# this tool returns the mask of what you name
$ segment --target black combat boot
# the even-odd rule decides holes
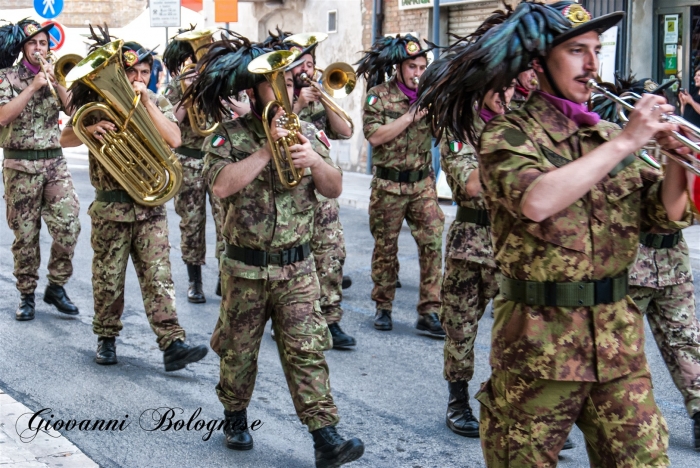
[[[347,289],[352,286],[352,281],[351,277],[347,276],[344,275],[342,278],[342,290]]]
[[[402,285],[399,279],[397,278],[395,285],[396,288],[402,288]]]
[[[205,303],[206,301],[202,288],[201,265],[194,265],[186,264],[189,280],[189,286],[187,295],[189,303]]]
[[[55,306],[59,312],[69,315],[79,315],[79,310],[72,302],[67,295],[63,287],[52,283],[49,283],[45,291],[43,298],[44,302]]]
[[[694,414],[693,418],[693,428],[694,444],[694,448],[696,451],[700,451],[700,412]]]
[[[104,365],[111,365],[118,363],[116,351],[115,337],[104,337],[100,336],[98,339],[98,343],[95,361],[97,364]]]
[[[378,330],[385,331],[392,330],[393,326],[391,316],[391,310],[378,309],[376,313],[374,321],[374,328]]]
[[[15,319],[19,321],[24,321],[33,320],[35,316],[35,296],[33,292],[26,294],[21,294],[20,302],[16,311]]]
[[[575,446],[569,436],[567,438],[561,450],[570,450],[574,448]]]
[[[338,323],[328,324],[328,327],[333,339],[333,349],[346,349],[350,347],[354,347],[356,343],[355,339],[351,336],[347,335],[340,327]]]
[[[469,402],[468,385],[467,381],[460,381],[456,382],[448,382],[449,398],[446,416],[446,426],[455,433],[462,436],[474,438],[479,438],[479,423],[473,415]]]
[[[207,355],[208,351],[207,347],[203,345],[195,346],[190,346],[179,339],[174,340],[164,352],[164,363],[166,372],[174,371],[185,368],[187,364],[196,362],[202,359]]]
[[[215,294],[220,297],[222,296],[221,285],[221,275],[219,272]]]
[[[224,411],[226,422],[224,428],[225,440],[227,448],[234,450],[251,450],[253,447],[253,440],[248,428],[247,421],[247,410],[244,409],[239,411]]]
[[[420,315],[416,323],[416,329],[423,332],[427,335],[432,337],[441,338],[445,338],[445,333],[440,323],[437,313],[428,313],[430,314]]]
[[[334,468],[358,459],[364,454],[364,444],[360,439],[354,438],[347,440],[343,439],[337,432],[334,426],[329,426],[311,432],[314,442],[316,468]]]

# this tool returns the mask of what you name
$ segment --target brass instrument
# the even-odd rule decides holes
[[[205,30],[195,31],[191,31],[174,36],[174,40],[188,42],[194,51],[197,62],[206,54],[207,50],[205,46],[211,43],[212,36],[219,28],[210,28]],[[187,108],[187,113],[192,130],[198,135],[204,137],[214,132],[218,125],[216,122],[210,127],[204,114],[193,106]],[[182,76],[189,71],[196,67],[196,63],[190,63],[182,69],[180,81],[181,91],[184,93],[187,87]]]
[[[140,99],[149,97],[135,93],[124,71],[121,53],[123,41],[118,39],[96,50],[81,61],[69,72],[66,81],[69,86],[78,81],[88,86],[102,97],[106,103],[87,103],[76,111],[72,119],[75,133],[97,159],[137,203],[146,206],[158,206],[166,202],[177,193],[182,182],[182,168],[176,156],[161,137],[144,106],[140,105]],[[96,112],[119,127],[117,131],[109,131],[103,135],[103,142],[97,141],[86,128],[85,119]]]
[[[301,124],[297,115],[293,113],[293,109],[287,91],[285,76],[285,71],[288,66],[295,61],[297,56],[294,52],[281,50],[264,54],[251,61],[248,66],[248,71],[255,74],[263,74],[270,84],[275,96],[275,100],[268,103],[263,110],[262,121],[272,153],[272,158],[276,167],[281,183],[285,188],[290,189],[298,185],[303,177],[303,169],[297,169],[294,164],[289,147],[300,143],[297,133],[301,131]],[[269,123],[273,106],[281,107],[286,113],[285,117],[280,124],[289,132],[288,136],[281,138],[275,142],[272,138]]]
[[[328,37],[328,34],[319,32],[313,32],[311,33],[302,33],[291,35],[285,38],[283,42],[287,42],[295,44],[300,46],[304,48],[310,47],[311,45],[325,41]]]
[[[662,154],[667,158],[673,160],[695,175],[700,176],[700,160],[696,160],[692,155],[688,158],[662,149],[654,140],[640,152],[640,157],[646,162],[656,168],[660,168],[660,164],[648,154],[650,149],[657,154]],[[642,97],[635,93],[626,93],[621,96],[616,95],[597,83],[595,79],[592,79],[587,82],[587,87],[594,90],[619,105],[618,112],[623,123],[629,121],[625,112],[634,110],[634,105],[630,102],[635,102]],[[673,114],[665,114],[660,118],[665,122],[669,122],[685,128],[691,132],[696,138],[700,138],[700,128],[680,117]],[[695,153],[700,153],[700,145],[675,130],[672,135],[681,143]]]
[[[319,91],[321,95],[320,101],[323,105],[336,114],[347,123],[353,133],[354,131],[354,125],[352,120],[348,114],[336,104],[333,98],[341,98],[345,97],[352,92],[356,84],[356,73],[349,64],[341,62],[337,62],[330,65],[323,70],[317,68],[316,71],[320,71],[322,75],[319,82],[315,82],[305,73],[300,74],[300,78]]]
[[[420,78],[418,77],[413,77],[412,80],[413,84],[418,85],[419,83]]]
[[[50,91],[54,98],[58,98],[56,91],[54,88],[50,78],[47,72],[44,67],[49,64],[48,60],[43,58],[37,50],[34,54],[35,58],[40,62],[42,70],[43,71]],[[47,59],[49,56],[47,54]]]
[[[54,67],[54,73],[56,80],[61,86],[66,87],[66,77],[71,70],[84,58],[77,54],[68,54],[63,56],[62,56],[55,62]]]

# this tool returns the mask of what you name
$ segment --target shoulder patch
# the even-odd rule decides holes
[[[372,106],[378,101],[378,97],[374,95],[371,95],[367,97],[367,103],[371,106]]]
[[[172,87],[168,87],[165,91],[164,94],[165,96],[169,96],[172,93],[173,89]]]
[[[542,151],[548,161],[558,168],[563,166],[567,164],[572,161],[567,159],[553,151],[548,148],[541,146]]]
[[[526,141],[526,137],[525,134],[518,130],[513,128],[508,128],[504,131],[503,136],[504,138],[510,145],[515,147],[523,145]]]
[[[454,140],[456,141],[450,141],[449,145],[451,152],[455,153],[459,153],[462,149],[464,145],[461,141]]]
[[[317,140],[321,143],[329,150],[331,149],[331,145],[330,141],[323,130],[319,130],[315,135]]]
[[[215,148],[219,147],[225,144],[227,140],[226,139],[226,138],[218,134],[215,134],[212,139],[211,142],[211,146]]]

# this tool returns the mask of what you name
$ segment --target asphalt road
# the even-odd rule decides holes
[[[82,231],[75,257],[75,273],[66,290],[82,312],[75,319],[59,314],[41,300],[46,283],[46,264],[51,239],[44,227],[41,234],[42,265],[37,293],[37,316],[33,322],[16,322],[13,317],[19,295],[15,289],[10,248],[13,237],[4,220],[0,224],[0,388],[35,411],[51,407],[55,419],[116,419],[132,422],[124,431],[61,431],[94,461],[105,467],[310,467],[314,464],[312,439],[294,412],[274,342],[268,336],[262,341],[256,387],[248,412],[250,420],[259,419],[263,424],[253,433],[255,448],[247,453],[226,450],[220,431],[206,441],[206,430],[152,431],[149,409],[173,407],[182,408],[185,422],[200,407],[200,419],[207,421],[224,417],[214,389],[218,379],[218,359],[212,351],[203,361],[176,373],[164,373],[161,354],[146,319],[138,285],[132,265],[128,266],[124,328],[117,342],[119,365],[104,368],[92,362],[97,341],[91,330],[92,310],[90,223],[87,210],[93,195],[85,161],[69,161],[81,202]],[[353,286],[345,291],[343,328],[359,341],[355,351],[330,351],[326,354],[330,368],[333,394],[341,415],[340,434],[361,437],[367,446],[364,458],[350,466],[381,467],[484,467],[478,440],[459,437],[445,428],[444,417],[448,389],[442,377],[442,342],[415,334],[418,275],[417,248],[406,227],[400,237],[401,288],[394,306],[394,331],[381,333],[372,328],[373,304],[370,299],[370,259],[373,244],[365,210],[341,208],[348,253],[345,272],[353,278]],[[179,317],[191,343],[208,343],[218,315],[220,300],[213,294],[218,267],[213,257],[214,231],[211,223],[207,225],[208,259],[203,271],[207,304],[194,306],[186,301],[187,278],[185,266],[180,258],[178,219],[170,202],[168,206],[173,274],[176,286]],[[668,422],[670,433],[670,456],[674,467],[697,467],[700,455],[691,450],[691,422],[652,339],[647,341],[647,349],[658,403]],[[476,343],[476,370],[470,394],[488,377],[489,332],[493,320],[485,313]],[[568,468],[588,466],[582,435],[576,428],[571,434],[578,447],[565,453],[559,465]]]

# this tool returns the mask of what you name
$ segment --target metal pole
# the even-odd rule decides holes
[[[433,43],[440,45],[440,0],[434,0],[433,11]],[[433,167],[437,178],[440,171],[440,152],[439,147],[435,145],[435,140],[433,137],[432,142],[433,147],[432,150],[432,157]],[[434,59],[438,59],[439,55],[438,49],[433,49]]]
[[[170,80],[170,75],[169,71],[165,72],[167,71],[163,70],[165,74],[165,81],[166,85],[169,84]],[[165,30],[165,47],[167,47],[168,43],[168,36],[169,36],[168,32],[168,28],[166,25]],[[164,63],[163,66],[164,68]]]
[[[373,0],[372,32],[372,45],[376,40],[379,27],[378,22],[378,16],[381,9],[380,2],[383,0]],[[367,141],[367,157],[366,174],[372,174],[372,148],[371,144]]]

